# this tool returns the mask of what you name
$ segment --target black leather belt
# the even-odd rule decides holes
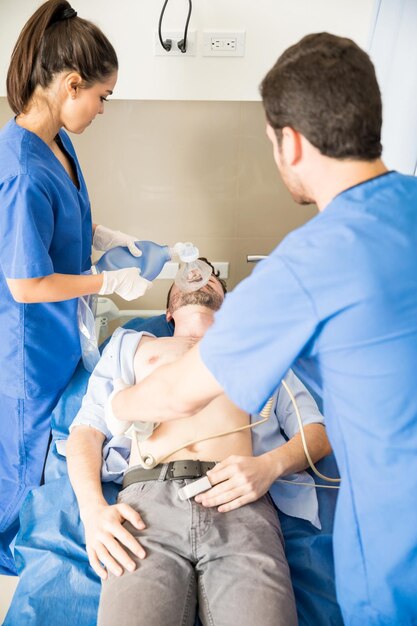
[[[211,469],[215,466],[216,462],[211,462],[195,460],[178,460],[163,464],[159,464],[152,469],[146,469],[138,466],[128,470],[123,477],[122,490],[134,483],[138,482],[154,480],[174,480],[199,478],[205,475]]]

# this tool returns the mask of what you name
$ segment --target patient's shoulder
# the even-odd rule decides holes
[[[140,338],[138,343],[137,350],[141,349],[144,345],[148,343],[152,343],[158,340],[158,338],[154,336],[143,334],[142,334],[141,338]]]
[[[158,343],[160,338],[155,337],[148,334],[142,334],[138,341],[136,348],[134,358],[135,356],[135,361],[141,358],[146,358],[146,354],[153,350],[153,346]]]
[[[148,355],[160,350],[160,345],[167,339],[172,339],[170,338],[161,338],[144,334],[143,334],[138,341],[135,353],[135,359],[140,358],[146,358]]]
[[[103,351],[103,357],[118,362],[121,357],[128,361],[132,360],[137,352],[140,345],[142,345],[142,342],[155,340],[157,338],[150,333],[143,331],[138,331],[131,329],[118,328],[113,334],[108,344]]]

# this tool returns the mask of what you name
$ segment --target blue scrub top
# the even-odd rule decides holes
[[[77,325],[77,299],[54,303],[24,304],[15,302],[6,283],[6,279],[30,278],[46,276],[54,273],[79,274],[91,267],[92,225],[88,193],[74,149],[68,136],[62,129],[59,134],[62,146],[73,163],[79,186],[73,183],[62,165],[45,142],[35,134],[22,128],[12,120],[0,131],[0,364],[0,392],[16,398],[32,398],[47,395],[66,385],[72,374],[80,357],[80,346]]]
[[[298,358],[321,389],[327,428],[343,480],[339,495],[334,532],[334,540],[338,597],[347,624],[412,624],[417,615],[417,274],[417,179],[390,172],[344,191],[310,222],[292,233],[229,295],[201,344],[201,358],[233,401],[249,413],[259,410],[293,362]]]

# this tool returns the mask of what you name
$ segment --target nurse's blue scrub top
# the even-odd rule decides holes
[[[90,268],[92,233],[90,206],[87,190],[75,152],[68,136],[62,129],[59,134],[62,145],[73,163],[78,181],[78,186],[73,183],[62,165],[47,145],[35,134],[22,128],[12,120],[0,131],[0,386],[0,393],[19,398],[34,398],[47,395],[66,385],[80,357],[80,346],[77,325],[77,299],[54,303],[26,304],[14,302],[5,279],[43,277],[54,273],[78,274]]]
[[[339,494],[334,533],[337,589],[346,624],[375,625],[417,624],[417,193],[417,179],[391,172],[347,190],[336,197],[322,213],[288,236],[227,298],[212,327],[201,342],[201,358],[233,401],[247,412],[258,412],[295,359],[299,358],[321,387],[327,428],[343,480]]]

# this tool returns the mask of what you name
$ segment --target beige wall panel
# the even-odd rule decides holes
[[[231,264],[228,285],[231,289],[254,268],[246,263],[247,254],[268,254],[288,232],[297,227],[314,215],[316,209],[311,206],[301,207],[295,204],[280,179],[273,160],[271,145],[265,135],[265,120],[262,106],[259,102],[113,101],[106,104],[105,114],[97,119],[82,135],[72,136],[88,187],[95,221],[163,244],[173,244],[177,241],[191,240],[198,246],[201,254],[215,261],[227,261]],[[140,301],[129,303],[117,300],[121,308],[162,309],[165,305],[165,297],[170,281],[160,280]],[[0,124],[4,124],[11,116],[6,99],[0,98]]]

